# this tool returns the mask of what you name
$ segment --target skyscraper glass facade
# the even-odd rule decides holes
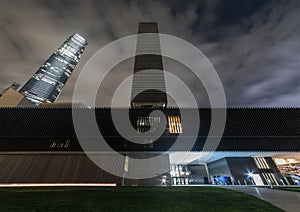
[[[37,105],[44,102],[55,102],[65,84],[72,73],[80,58],[87,44],[87,42],[83,37],[76,33],[75,33],[67,39],[44,63],[37,71],[33,76],[19,91],[28,99]]]

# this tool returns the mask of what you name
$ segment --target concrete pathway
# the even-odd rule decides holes
[[[246,193],[252,195],[268,202],[286,211],[291,212],[295,212],[300,211],[300,192],[296,192],[288,191],[273,189],[257,187],[239,186],[222,186],[222,188],[231,189],[237,191]]]

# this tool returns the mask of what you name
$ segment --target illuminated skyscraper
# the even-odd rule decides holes
[[[163,65],[161,53],[159,36],[158,32],[158,24],[154,22],[143,22],[139,24],[138,35],[135,59],[133,80],[131,100],[131,106],[134,108],[165,108],[167,105],[167,101],[166,88],[163,69]]]
[[[33,76],[19,91],[28,99],[37,105],[44,102],[55,102],[65,84],[72,73],[80,58],[87,44],[87,42],[83,37],[76,33],[71,36],[51,55],[37,71]]]

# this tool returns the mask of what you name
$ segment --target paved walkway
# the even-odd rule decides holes
[[[237,191],[246,193],[252,195],[268,202],[286,211],[291,212],[295,212],[300,211],[300,192],[285,191],[281,190],[265,188],[258,187],[238,186],[222,186],[222,188],[231,189]]]

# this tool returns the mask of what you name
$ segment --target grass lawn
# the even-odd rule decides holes
[[[241,193],[230,190],[214,187],[99,187],[95,188],[77,187],[64,187],[48,188],[43,187],[41,188],[0,188],[0,211],[232,211],[282,211],[274,206],[257,198]]]

